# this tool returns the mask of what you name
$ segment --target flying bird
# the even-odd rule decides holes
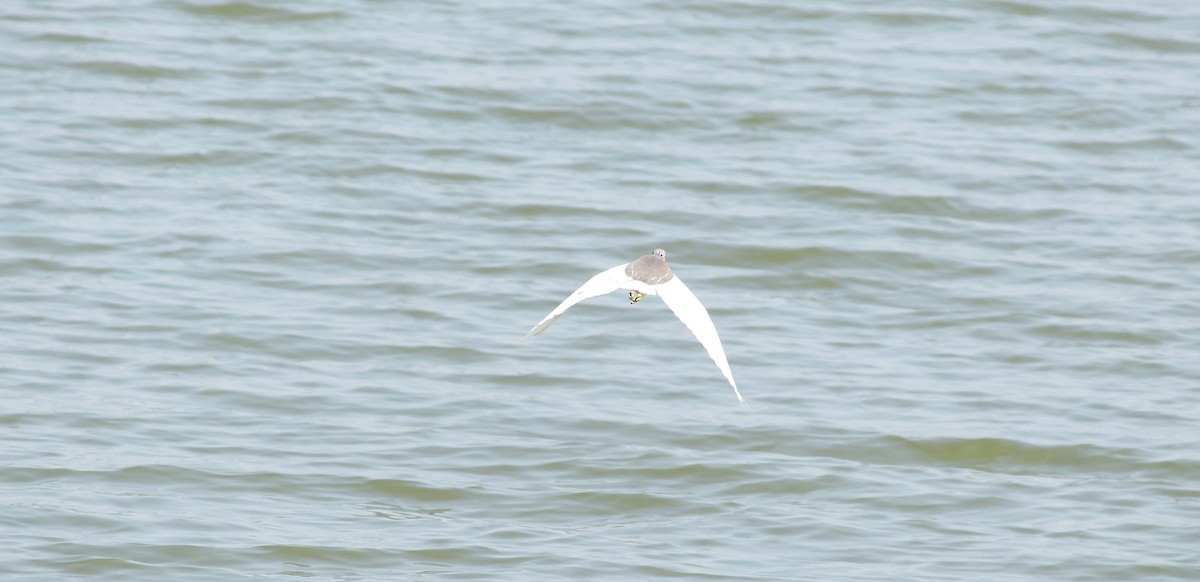
[[[706,309],[691,291],[671,270],[666,261],[666,252],[660,248],[654,250],[652,254],[643,256],[632,262],[616,266],[595,275],[564,300],[527,333],[526,338],[540,334],[552,325],[567,309],[584,300],[621,289],[629,290],[628,296],[632,304],[638,303],[647,295],[658,295],[678,318],[696,337],[733,388],[740,404],[745,406],[746,402],[736,385],[718,334]]]

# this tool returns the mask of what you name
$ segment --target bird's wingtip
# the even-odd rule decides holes
[[[741,408],[749,408],[748,402],[744,398],[741,394],[736,385],[731,382],[731,385],[735,392],[735,396],[737,397],[739,404]]]
[[[525,334],[521,338],[516,341],[519,343],[523,343],[530,338],[539,334],[543,332],[549,325],[544,326],[539,324],[539,325],[532,328]]]

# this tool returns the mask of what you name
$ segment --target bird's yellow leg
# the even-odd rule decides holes
[[[634,304],[640,301],[644,298],[644,295],[641,291],[631,290],[628,294],[629,299],[631,300],[631,304]]]

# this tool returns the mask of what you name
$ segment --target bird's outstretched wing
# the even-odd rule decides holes
[[[594,276],[564,300],[553,310],[526,334],[525,338],[541,333],[550,326],[568,309],[583,300],[615,291],[632,282],[632,280],[625,272],[628,263],[613,267]]]
[[[733,388],[740,403],[744,406],[746,402],[740,393],[734,380],[718,334],[707,310],[685,284],[676,276],[657,287],[657,293],[666,305],[695,336],[699,341]]]

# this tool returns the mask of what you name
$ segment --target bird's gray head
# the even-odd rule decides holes
[[[665,260],[666,254],[665,249],[658,248],[653,251],[652,255],[661,259]]]

